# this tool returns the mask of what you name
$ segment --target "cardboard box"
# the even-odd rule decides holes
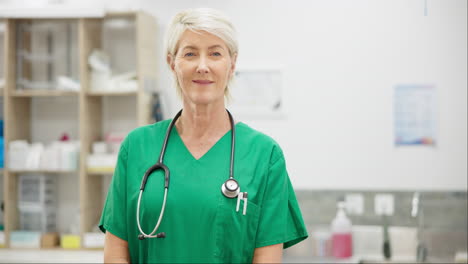
[[[56,232],[50,232],[42,235],[41,240],[41,248],[54,248],[59,246],[59,234]]]

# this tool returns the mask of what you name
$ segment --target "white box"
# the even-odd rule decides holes
[[[8,154],[8,159],[5,160],[8,161],[7,165],[8,169],[14,170],[18,170],[25,169],[25,157],[27,157],[29,152],[29,145],[27,141],[25,140],[17,140],[10,142],[10,143],[8,147],[8,151],[6,151],[6,154]]]
[[[383,240],[383,230],[382,226],[372,225],[353,225],[352,229],[353,243],[353,255],[378,255],[382,254]]]
[[[92,154],[106,154],[107,152],[107,143],[103,141],[92,142]]]
[[[87,156],[87,167],[92,169],[93,168],[113,168],[115,167],[117,163],[118,155],[116,154],[92,154]]]
[[[83,237],[83,247],[86,248],[102,248],[104,247],[105,235],[104,233],[88,232],[89,233],[85,233]]]
[[[383,227],[376,225],[356,225],[352,227],[353,243],[353,255],[370,256],[382,256],[383,252]],[[414,256],[417,248],[417,229],[413,227],[391,226],[388,229],[392,255],[394,257],[399,257]]]
[[[418,238],[417,237],[417,228],[413,227],[391,226],[389,228],[389,237],[391,244],[392,256],[414,256],[417,251]]]

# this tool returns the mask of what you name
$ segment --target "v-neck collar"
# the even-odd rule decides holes
[[[214,149],[224,141],[226,137],[231,134],[232,129],[230,129],[219,139],[210,148],[198,159],[196,159],[185,144],[185,143],[182,139],[178,131],[176,126],[174,126],[170,134],[174,133],[177,139],[182,146],[182,147],[185,151],[186,154],[192,158],[192,160],[196,161],[200,161],[206,157],[211,151],[212,153]],[[237,125],[241,123],[242,122],[238,122],[233,126],[235,126],[237,130]],[[231,144],[230,143],[229,141],[229,147]]]

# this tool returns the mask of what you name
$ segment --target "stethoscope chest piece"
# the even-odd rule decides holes
[[[237,181],[232,178],[231,178],[222,184],[221,189],[222,192],[224,196],[225,196],[228,198],[233,198],[237,197],[240,191],[239,185]]]

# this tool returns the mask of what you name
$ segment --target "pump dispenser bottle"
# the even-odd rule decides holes
[[[338,258],[348,258],[352,256],[352,224],[350,220],[346,215],[345,210],[345,203],[341,200],[338,204],[338,210],[336,216],[332,222],[331,226],[332,236],[332,253],[333,257]]]

